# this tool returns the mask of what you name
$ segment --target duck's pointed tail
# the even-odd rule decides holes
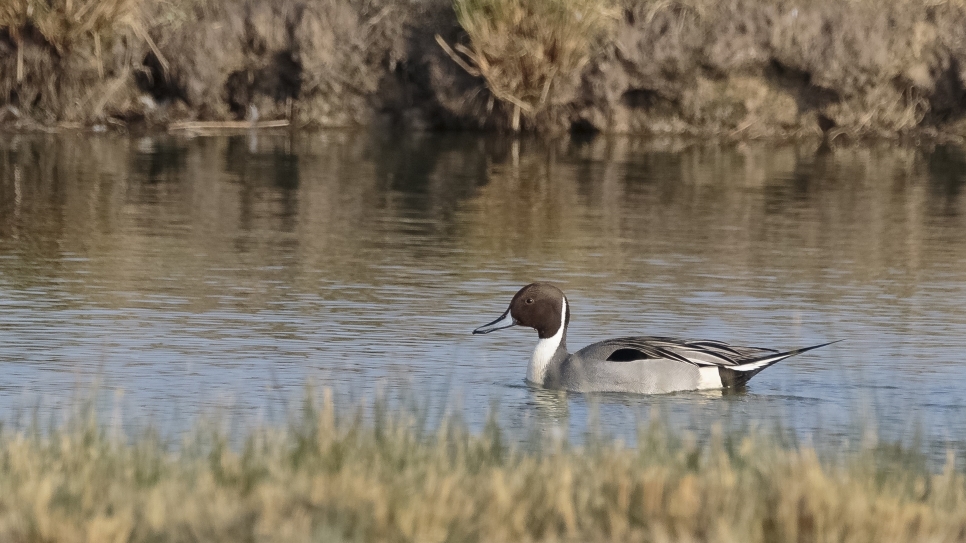
[[[731,388],[740,387],[746,383],[754,376],[764,369],[787,358],[829,345],[844,340],[837,340],[821,344],[778,353],[771,353],[731,366],[719,366],[719,373],[721,380],[723,386]]]

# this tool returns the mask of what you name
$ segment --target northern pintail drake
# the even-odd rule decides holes
[[[566,333],[570,318],[570,305],[562,291],[554,285],[546,283],[533,283],[522,288],[513,298],[506,312],[494,321],[474,330],[473,334],[484,334],[517,325],[533,328],[538,332],[539,339],[528,366],[527,381],[544,387],[580,392],[626,392],[648,394],[740,387],[762,370],[786,358],[828,345],[833,342],[782,352],[767,348],[735,346],[712,340],[685,340],[668,337],[624,337],[598,342],[570,354],[566,347]]]

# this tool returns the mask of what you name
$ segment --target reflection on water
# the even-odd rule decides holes
[[[780,422],[802,435],[850,436],[861,407],[887,436],[904,437],[917,427],[930,442],[962,441],[966,431],[966,368],[960,360],[966,341],[966,223],[963,191],[966,155],[956,147],[913,148],[884,145],[826,150],[794,145],[696,145],[604,138],[582,143],[515,142],[464,135],[371,135],[339,132],[322,134],[127,139],[114,136],[11,136],[0,143],[0,356],[5,366],[0,412],[33,403],[52,409],[94,381],[107,390],[122,390],[125,410],[174,425],[216,408],[246,417],[277,417],[309,379],[350,399],[409,392],[433,405],[462,404],[466,419],[478,425],[495,403],[506,426],[560,428],[580,436],[593,403],[605,431],[632,436],[635,422],[655,406],[688,428]],[[572,349],[603,337],[639,333],[707,337],[786,349],[840,338],[848,341],[781,363],[756,377],[743,395],[585,396],[534,390],[522,383],[535,335],[520,328],[477,338],[468,332],[499,314],[522,283],[552,279],[566,290],[573,306]]]

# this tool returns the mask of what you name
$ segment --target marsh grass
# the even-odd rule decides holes
[[[61,55],[80,49],[92,51],[99,75],[105,76],[102,56],[103,42],[120,37],[133,36],[145,41],[157,52],[157,48],[148,34],[144,0],[6,0],[0,7],[0,29],[6,29],[17,46],[18,62],[17,80],[23,80],[23,36],[35,29],[45,43]]]
[[[476,435],[452,419],[429,431],[415,415],[376,408],[368,418],[360,408],[338,409],[327,392],[319,400],[310,395],[288,426],[260,428],[238,439],[213,424],[201,424],[172,444],[148,430],[130,438],[97,423],[97,410],[88,409],[53,431],[5,430],[0,435],[0,539],[7,541],[738,541],[960,541],[966,532],[966,480],[951,457],[942,471],[930,472],[918,452],[894,447],[874,447],[822,459],[810,447],[790,447],[759,432],[728,436],[719,432],[703,444],[671,431],[657,420],[641,427],[636,449],[606,439],[580,446],[544,441],[525,446],[513,445],[494,421]]]
[[[438,42],[470,74],[483,77],[492,95],[511,106],[511,130],[520,130],[520,114],[533,119],[558,101],[558,97],[570,98],[567,94],[593,53],[593,48],[615,28],[619,12],[615,3],[608,0],[455,0],[454,5],[458,21],[469,37],[470,46],[456,45],[455,51],[438,36]]]
[[[126,29],[131,29],[139,33],[145,33],[142,18],[142,0],[7,0],[0,8],[0,28],[8,28],[20,33],[30,27],[34,28],[61,54],[81,40],[97,40],[100,35],[111,34]]]
[[[792,2],[784,0],[305,0],[1,0],[0,5],[0,123],[31,128],[93,124],[167,126],[180,121],[240,121],[256,110],[262,120],[290,120],[294,126],[347,127],[386,121],[421,127],[481,127],[550,133],[573,130],[645,134],[697,134],[742,138],[777,136],[823,136],[830,140],[945,133],[958,141],[966,131],[966,1],[865,0]]]
[[[144,49],[153,51],[163,69],[167,69],[168,63],[149,34],[154,23],[148,15],[154,4],[143,0],[4,0],[0,5],[0,44],[14,53],[6,58],[0,58],[0,99],[20,109],[16,116],[33,121],[32,110],[36,110],[46,122],[76,123],[81,121],[104,120],[105,113],[113,109],[126,110],[135,101],[136,90],[132,84]]]

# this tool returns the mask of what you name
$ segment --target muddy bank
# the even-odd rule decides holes
[[[526,38],[526,49],[515,48],[512,58],[496,58],[509,48],[486,50],[449,0],[232,0],[96,0],[88,4],[63,0],[15,0],[0,8],[0,126],[26,129],[59,126],[144,127],[162,129],[173,123],[191,121],[288,120],[297,127],[346,127],[378,124],[430,129],[510,129],[516,117],[521,129],[554,132],[573,130],[644,134],[721,134],[740,137],[831,135],[862,136],[931,135],[966,136],[966,5],[954,0],[931,5],[905,0],[839,2],[822,0],[800,3],[782,0],[679,1],[627,0],[619,5],[600,4],[610,16],[608,27],[584,45],[560,49],[568,28],[544,35],[535,31],[582,18],[547,20],[535,0],[487,0],[518,15],[497,20],[491,34]],[[502,85],[496,78],[518,70],[518,87]],[[501,75],[478,70],[481,61],[490,66],[503,62]],[[529,85],[537,90],[529,101],[512,93]]]

